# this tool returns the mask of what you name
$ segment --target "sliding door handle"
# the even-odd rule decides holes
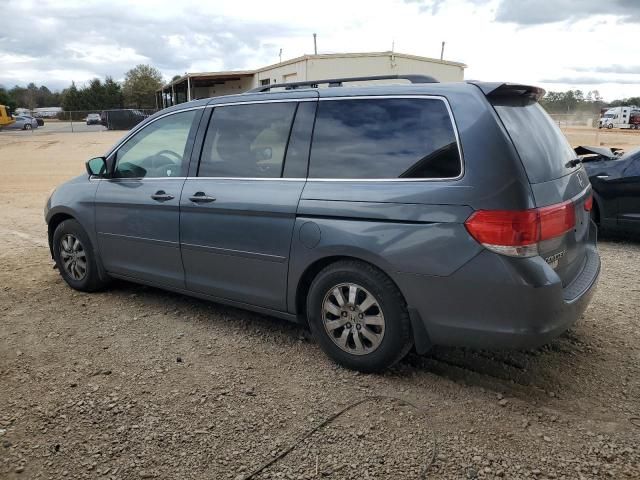
[[[209,196],[203,192],[200,191],[189,197],[189,201],[196,203],[207,203],[212,202],[216,200],[216,198],[214,197]]]

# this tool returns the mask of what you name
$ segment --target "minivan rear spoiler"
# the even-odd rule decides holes
[[[487,97],[498,98],[504,98],[525,97],[530,100],[538,102],[543,97],[546,92],[543,88],[527,85],[510,83],[492,82],[483,82],[471,80],[466,82],[477,86]]]

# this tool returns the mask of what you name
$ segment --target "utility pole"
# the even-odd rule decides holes
[[[444,51],[445,47],[445,41],[442,41],[441,51],[440,60],[443,60]]]
[[[316,33],[313,33],[314,47],[314,54],[316,55],[318,54],[317,49],[317,37]]]
[[[283,62],[282,61],[282,50],[283,52],[282,48],[280,48],[279,53],[279,63]]]

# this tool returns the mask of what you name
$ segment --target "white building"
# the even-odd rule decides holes
[[[466,64],[394,52],[371,52],[369,53],[350,53],[306,55],[254,70],[198,73],[188,73],[164,86],[156,95],[157,106],[160,108],[196,99],[239,93],[264,85],[336,78],[372,76],[380,75],[415,74],[429,75],[442,82],[463,81]]]
[[[54,118],[63,111],[62,107],[43,107],[39,108],[36,108],[32,110],[33,115],[37,117]]]

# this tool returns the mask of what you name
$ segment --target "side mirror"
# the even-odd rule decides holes
[[[86,169],[89,175],[92,176],[105,177],[107,172],[107,165],[105,157],[95,157],[86,162]]]

